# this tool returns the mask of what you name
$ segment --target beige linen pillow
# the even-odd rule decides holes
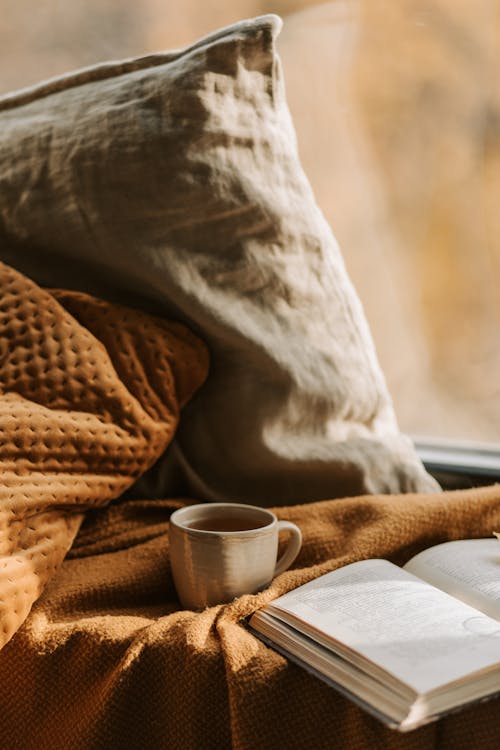
[[[206,339],[211,351],[211,373],[204,387],[186,409],[177,436],[162,460],[136,488],[137,494],[168,495],[181,493],[208,499],[277,504],[364,493],[426,491],[438,488],[423,468],[409,440],[400,433],[359,300],[349,282],[337,244],[318,207],[300,164],[275,44],[282,22],[275,16],[265,16],[224,28],[182,51],[94,67],[0,99],[0,257],[43,284],[77,289],[181,319]]]

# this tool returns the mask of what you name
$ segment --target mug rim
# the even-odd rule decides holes
[[[249,536],[271,530],[278,520],[276,515],[269,509],[254,505],[249,504],[225,502],[212,502],[208,501],[203,503],[198,503],[175,510],[170,517],[170,526],[186,533],[198,536]],[[270,517],[270,521],[266,525],[243,530],[210,530],[198,529],[187,526],[182,523],[182,515],[189,515],[189,511],[200,509],[208,509],[210,508],[249,509],[260,512]]]

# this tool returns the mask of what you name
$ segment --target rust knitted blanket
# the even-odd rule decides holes
[[[66,560],[15,637],[0,651],[0,747],[27,750],[105,750],[115,749],[202,750],[233,748],[248,750],[430,750],[437,747],[449,750],[498,750],[500,734],[500,701],[477,705],[405,735],[391,731],[317,679],[262,644],[245,629],[245,618],[270,599],[324,572],[359,559],[380,556],[401,564],[421,549],[449,539],[488,536],[500,523],[500,487],[440,494],[351,498],[277,509],[278,516],[300,524],[305,542],[294,569],[282,574],[266,591],[197,613],[180,610],[170,574],[167,530],[170,513],[183,503],[173,500],[121,502],[89,513]]]
[[[179,418],[180,409],[207,375],[207,353],[203,344],[182,326],[72,292],[47,292],[8,266],[0,263],[0,647],[12,637],[69,549],[82,519],[82,511],[116,498],[161,455],[172,438]]]

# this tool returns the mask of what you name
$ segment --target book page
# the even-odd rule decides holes
[[[417,555],[405,565],[404,569],[425,580],[500,621],[500,542],[496,539],[472,539],[449,542],[432,547]]]
[[[425,693],[478,670],[500,663],[500,626],[497,622],[385,560],[369,560],[352,564],[323,576],[280,597],[264,609],[274,614],[288,613],[299,620],[300,627],[307,623],[311,637],[321,632],[332,642],[332,649],[338,644],[345,644],[351,651],[354,658],[358,655],[383,669],[418,693]]]

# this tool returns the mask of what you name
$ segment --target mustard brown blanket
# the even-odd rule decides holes
[[[181,325],[165,322],[120,306],[114,306],[77,292],[47,292],[11,268],[0,262],[0,647],[12,637],[68,550],[81,522],[83,510],[115,499],[164,452],[177,426],[180,410],[207,374],[207,353],[203,344]]]
[[[391,731],[330,688],[261,643],[244,628],[245,618],[271,598],[328,570],[359,559],[380,556],[401,564],[421,549],[448,539],[487,536],[500,522],[500,487],[449,493],[351,498],[276,509],[279,517],[297,522],[304,532],[304,546],[293,570],[284,573],[264,592],[196,613],[180,610],[170,575],[167,532],[169,515],[182,502],[174,500],[120,502],[89,513],[70,552],[21,629],[0,653],[0,748],[27,750],[144,750],[226,750],[434,750],[498,750],[500,733],[500,700],[477,705],[405,735]]]

